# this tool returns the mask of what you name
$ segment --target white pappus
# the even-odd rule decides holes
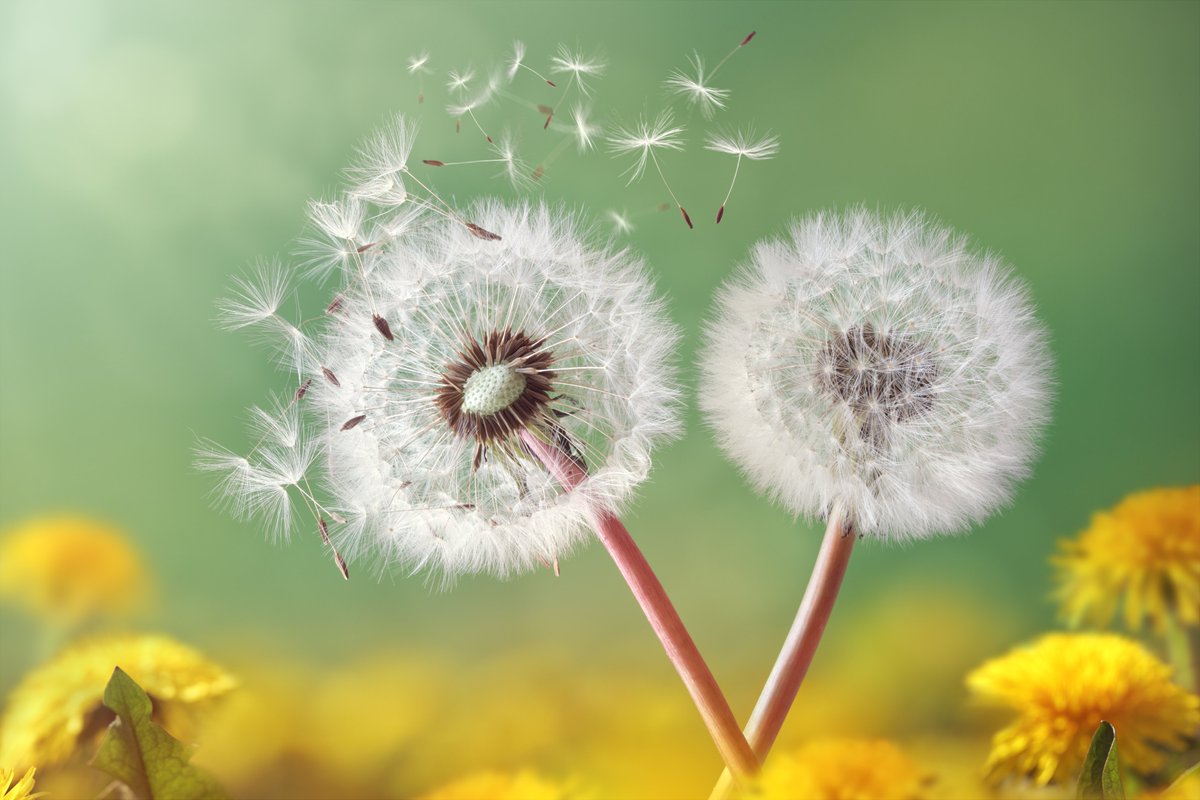
[[[844,214],[821,213],[795,221],[786,238],[757,243],[747,264],[722,289],[706,333],[700,401],[720,444],[756,486],[797,514],[822,517],[839,508],[860,534],[887,539],[919,538],[954,531],[981,520],[1008,500],[1017,482],[1026,475],[1050,411],[1050,358],[1043,326],[1036,320],[1027,289],[997,256],[973,252],[964,238],[918,212],[884,215],[859,208]]]

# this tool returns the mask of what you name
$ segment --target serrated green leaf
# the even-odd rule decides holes
[[[191,756],[190,749],[151,719],[153,704],[145,691],[117,666],[104,692],[103,704],[117,714],[100,749],[92,761],[92,765],[124,783],[142,800],[221,800],[227,796],[211,777],[189,763]]]
[[[1095,732],[1086,757],[1077,787],[1077,799],[1082,800],[1124,800],[1125,796],[1119,772],[1115,727],[1103,720]]]

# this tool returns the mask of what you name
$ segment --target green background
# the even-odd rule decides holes
[[[1010,261],[1029,284],[1051,334],[1059,388],[1043,455],[1011,507],[968,535],[898,547],[867,543],[856,552],[830,637],[853,639],[853,620],[916,587],[974,598],[1005,632],[1002,647],[1055,625],[1047,559],[1055,544],[1130,491],[1200,479],[1200,7],[1195,3],[601,3],[32,2],[0,5],[0,524],[59,509],[84,512],[125,527],[145,553],[158,580],[158,602],[145,622],[219,654],[239,641],[266,641],[303,659],[341,659],[382,644],[446,649],[465,662],[550,639],[581,660],[626,651],[652,671],[670,671],[600,546],[565,560],[561,579],[542,572],[506,581],[467,577],[446,593],[428,581],[358,565],[349,584],[339,578],[311,531],[280,547],[209,506],[210,479],[193,471],[190,452],[198,435],[240,447],[245,407],[290,384],[246,338],[214,328],[215,304],[253,258],[291,252],[309,199],[334,192],[355,144],[395,110],[414,112],[422,127],[417,158],[481,157],[482,142],[444,114],[446,69],[500,63],[515,37],[527,42],[530,64],[543,69],[560,42],[606,56],[609,71],[593,85],[594,116],[609,127],[671,104],[688,127],[688,151],[665,154],[663,165],[698,226],[689,232],[673,212],[641,215],[629,243],[644,253],[685,337],[680,359],[690,402],[686,438],[664,449],[628,521],[742,716],[748,711],[802,591],[820,532],[755,496],[717,450],[695,411],[694,352],[713,291],[758,238],[779,233],[796,213],[860,203],[885,208],[922,207]],[[652,174],[631,187],[619,176],[627,161],[567,150],[548,170],[543,195],[601,217],[606,209],[649,210],[666,198]],[[712,63],[752,29],[759,35],[728,63],[715,83],[732,91],[730,105],[711,124],[665,95],[660,84],[695,48]],[[750,125],[779,134],[783,149],[775,161],[746,164],[722,225],[712,224],[733,160],[701,150],[702,135],[716,126]],[[37,657],[32,623],[8,610],[0,612],[0,688],[8,688]],[[503,100],[479,115],[487,126],[511,126],[532,163],[560,140],[536,114]],[[433,174],[440,189],[463,202],[481,194],[514,194],[484,166]],[[422,106],[405,60],[425,48],[433,55]],[[524,74],[513,91],[543,103],[548,89]],[[911,647],[938,646],[935,633],[913,618]]]

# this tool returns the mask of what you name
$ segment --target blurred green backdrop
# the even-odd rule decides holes
[[[305,659],[339,659],[382,644],[443,649],[466,662],[550,640],[579,659],[630,659],[649,672],[670,670],[601,547],[566,560],[559,580],[544,572],[505,582],[470,578],[441,593],[419,577],[376,576],[362,564],[344,584],[311,534],[279,547],[209,506],[210,481],[191,469],[191,448],[198,434],[238,446],[244,408],[288,381],[267,369],[265,352],[213,327],[214,304],[251,259],[291,252],[309,198],[333,192],[357,142],[396,109],[414,113],[423,125],[417,157],[451,158],[482,151],[444,112],[447,68],[500,64],[515,37],[527,42],[530,64],[542,69],[560,43],[605,55],[609,72],[594,85],[594,114],[602,124],[625,123],[668,102],[661,83],[695,48],[713,62],[753,29],[759,36],[725,67],[717,83],[732,90],[730,106],[711,123],[687,113],[690,149],[662,161],[698,225],[690,233],[673,213],[641,215],[629,242],[645,254],[686,335],[681,361],[689,390],[695,386],[693,352],[712,291],[759,237],[780,232],[791,215],[831,206],[922,207],[1006,257],[1029,283],[1053,338],[1059,384],[1054,423],[1034,475],[1008,510],[969,535],[900,548],[867,544],[856,554],[823,656],[873,651],[856,637],[855,620],[890,608],[914,587],[972,601],[995,619],[977,657],[1055,624],[1046,561],[1056,542],[1131,490],[1200,479],[1200,5],[1193,3],[737,3],[61,2],[11,0],[0,5],[0,293],[0,524],[56,509],[84,512],[124,526],[143,549],[159,581],[159,602],[147,622],[221,655],[246,642],[262,642]],[[798,602],[820,532],[754,496],[716,449],[690,402],[687,437],[664,451],[629,523],[742,715],[748,711]],[[543,195],[590,211],[651,209],[666,198],[652,175],[628,188],[609,154],[567,151],[548,171]],[[746,164],[723,224],[711,225],[733,163],[698,146],[713,125],[750,125],[780,134],[783,151],[774,162]],[[0,689],[7,690],[36,658],[31,624],[13,612],[0,612]],[[534,164],[559,141],[539,116],[504,102],[480,114],[486,125],[509,121]],[[484,169],[437,173],[438,187],[458,198],[513,192]],[[422,106],[405,62],[422,49],[432,55]],[[909,647],[940,646],[924,619],[913,616]],[[539,99],[545,86],[518,78],[518,93]]]

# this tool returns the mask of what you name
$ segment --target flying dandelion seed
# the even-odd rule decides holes
[[[720,223],[724,215],[725,209],[737,180],[742,159],[759,160],[770,159],[778,153],[779,145],[778,137],[770,135],[757,139],[753,130],[747,132],[739,131],[732,134],[710,136],[705,145],[707,150],[736,156],[737,160],[729,188],[725,197],[716,214],[716,224]]]
[[[474,77],[474,71],[470,67],[461,71],[452,69],[447,74],[447,88],[451,95],[460,99],[465,98],[470,88],[470,84]],[[455,118],[455,123],[456,133],[461,133],[461,114]]]
[[[468,67],[466,70],[450,70],[447,75],[448,79],[447,83],[447,87],[450,92],[456,94],[461,94],[468,90],[471,82],[474,78],[474,73],[473,69]]]
[[[552,123],[553,130],[566,134],[534,169],[531,178],[536,182],[543,178],[547,169],[560,157],[573,142],[578,152],[583,153],[595,147],[595,139],[601,134],[601,128],[588,120],[590,110],[577,103],[572,112],[570,124]]]
[[[659,149],[683,150],[681,138],[685,129],[673,126],[673,118],[670,111],[662,111],[652,124],[644,115],[633,129],[618,128],[608,139],[609,150],[617,155],[636,154],[635,163],[625,172],[630,175],[628,184],[635,182],[643,175],[648,161],[653,162],[665,188],[680,211],[689,229],[694,227],[688,213],[679,201],[667,180],[655,152]]]
[[[623,211],[609,210],[606,213],[613,225],[613,230],[615,234],[621,234],[628,235],[634,231],[634,227],[627,213]]]
[[[741,42],[721,59],[709,74],[709,79],[715,78],[716,75],[725,64],[738,52],[752,41],[756,35],[756,31],[751,31]]]
[[[576,104],[572,112],[572,120],[570,128],[575,140],[578,152],[583,153],[593,149],[595,140],[602,132],[600,126],[589,122],[590,109],[585,108],[582,104]]]
[[[513,46],[513,55],[507,63],[506,76],[507,80],[511,83],[520,70],[524,69],[537,77],[553,88],[558,86],[555,83],[541,73],[524,63],[526,52],[524,43],[519,40],[515,40]]]
[[[675,71],[668,78],[664,85],[672,94],[681,95],[691,104],[699,107],[706,119],[711,119],[716,110],[724,108],[729,91],[711,86],[706,81],[703,59],[697,52],[689,57],[695,74],[694,78],[681,71]]]
[[[591,95],[587,82],[588,78],[597,78],[605,73],[606,63],[598,58],[588,58],[581,51],[573,52],[565,45],[560,45],[558,53],[551,61],[553,73],[566,73],[570,76],[558,102],[550,108],[543,127],[548,128],[560,104],[567,99],[572,88],[577,88],[578,92],[585,97]]]
[[[461,102],[447,106],[447,113],[458,121],[464,116],[468,116],[479,131],[485,138],[489,144],[493,144],[493,139],[484,128],[476,116],[475,111],[489,104],[495,97],[501,83],[499,74],[492,74],[483,87]],[[466,95],[470,87],[465,82],[458,94]]]
[[[529,168],[525,162],[519,158],[512,135],[506,132],[491,146],[496,158],[467,160],[454,162],[432,159],[422,160],[425,165],[433,167],[449,167],[494,164],[502,164],[502,170],[496,177],[506,177],[514,189],[520,190],[528,187],[531,181]]]
[[[418,75],[418,103],[423,105],[424,99],[424,94],[423,85],[424,75],[433,73],[429,63],[430,55],[428,51],[424,51],[408,59],[407,70],[410,75],[414,74]]]

